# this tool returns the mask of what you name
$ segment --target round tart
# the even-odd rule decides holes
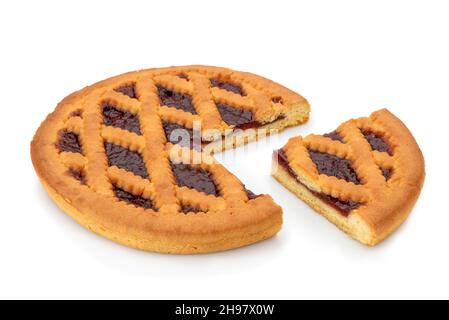
[[[280,230],[282,223],[282,209],[267,195],[254,195],[233,175],[211,157],[211,153],[257,139],[267,130],[277,130],[307,122],[309,114],[309,105],[303,97],[273,82],[255,75],[222,68],[199,66],[188,66],[145,70],[126,74],[101,82],[68,96],[43,123],[36,133],[31,146],[32,161],[39,177],[48,193],[61,208],[83,226],[114,241],[132,247],[150,251],[185,254],[213,252],[245,246],[271,237]]]
[[[335,131],[324,135],[310,135],[304,138],[300,137],[291,138],[285,146],[274,153],[273,177],[312,207],[354,238],[367,245],[374,246],[383,240],[399,227],[408,216],[420,194],[425,176],[424,159],[419,147],[409,130],[396,116],[384,109],[374,113],[368,118],[347,121]]]

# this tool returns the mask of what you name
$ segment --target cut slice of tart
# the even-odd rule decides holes
[[[283,148],[274,152],[273,175],[279,182],[349,235],[366,245],[373,246],[385,239],[405,221],[419,196],[425,177],[424,158],[412,134],[400,120],[387,110],[383,109],[374,113],[370,117],[347,121],[335,131],[324,135],[313,135],[291,138]]]
[[[222,68],[202,66],[187,66],[145,70],[129,73],[100,82],[73,94],[63,100],[38,129],[31,146],[31,157],[38,176],[51,197],[68,214],[85,227],[116,242],[132,247],[150,251],[181,254],[216,252],[245,246],[267,239],[278,233],[282,225],[282,210],[269,195],[256,195],[246,189],[242,182],[203,151],[204,144],[221,140],[222,135],[231,134],[237,130],[271,126],[278,129],[308,121],[309,105],[304,98],[280,85],[256,75]]]

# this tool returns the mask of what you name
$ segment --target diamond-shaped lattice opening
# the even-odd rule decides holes
[[[122,110],[108,103],[103,105],[103,120],[105,125],[119,128],[141,135],[140,123],[138,116],[128,111]]]
[[[240,109],[224,104],[217,104],[217,108],[224,122],[225,122],[229,125],[235,125],[237,126],[252,123],[254,118],[252,113],[249,111],[244,110]]]
[[[236,84],[232,83],[228,81],[221,80],[221,79],[214,78],[210,80],[213,87],[215,87],[231,92],[244,96],[245,95],[243,90],[242,87]]]
[[[202,169],[183,164],[172,164],[172,169],[178,186],[191,188],[204,193],[210,195],[218,196],[219,194],[211,173]]]
[[[385,152],[391,155],[392,155],[392,151],[390,146],[384,139],[381,135],[369,130],[362,130],[362,133],[371,146],[373,150],[381,152]]]
[[[135,85],[133,84],[129,85],[126,85],[116,88],[115,91],[123,94],[133,99],[137,99],[136,91],[135,89]]]
[[[161,86],[157,86],[161,106],[173,107],[193,114],[197,114],[197,113],[193,105],[191,96],[187,94],[174,91],[168,89]]]
[[[149,199],[144,198],[140,196],[136,196],[132,194],[127,192],[121,188],[115,187],[114,192],[117,198],[120,200],[133,205],[137,207],[141,207],[145,209],[151,209],[155,210],[155,209],[151,200]]]
[[[59,134],[59,140],[57,144],[57,146],[61,152],[68,152],[84,154],[83,153],[82,147],[79,140],[79,136],[77,133],[66,130],[62,130]]]
[[[70,176],[71,176],[77,180],[82,184],[85,185],[86,183],[86,176],[84,170],[80,169],[70,168],[68,172]]]
[[[309,153],[312,160],[315,164],[319,173],[345,180],[352,183],[357,184],[361,183],[355,171],[352,166],[352,162],[350,160],[344,159],[334,155],[326,153],[318,152],[310,150]]]
[[[105,149],[109,162],[109,166],[115,166],[133,173],[136,175],[146,179],[148,177],[148,173],[145,164],[141,155],[137,152],[135,152],[121,146],[111,143],[105,143]]]

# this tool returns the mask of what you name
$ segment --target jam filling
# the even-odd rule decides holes
[[[133,85],[126,85],[128,86],[123,86],[116,89],[115,90],[115,91],[123,94],[133,99],[137,99],[136,91],[135,90],[135,86]]]
[[[199,208],[188,205],[182,205],[181,210],[182,212],[186,214],[191,213],[198,213],[203,211]]]
[[[245,191],[247,195],[248,199],[249,200],[253,200],[261,196],[262,195],[258,195],[254,194],[251,190],[245,188]]]
[[[309,153],[320,174],[324,174],[329,176],[333,176],[339,179],[342,179],[355,184],[360,184],[360,181],[356,173],[352,167],[352,162],[349,160],[341,158],[337,156],[331,154],[318,152],[310,150]]]
[[[104,125],[111,126],[119,128],[141,135],[140,123],[138,116],[133,114],[130,112],[121,110],[109,104],[105,104],[103,107],[103,113]]]
[[[73,169],[75,168],[70,168],[69,170],[69,174],[74,178],[80,182],[81,184],[85,185],[86,183],[86,178],[85,173],[83,170]]]
[[[62,130],[60,133],[59,141],[57,145],[60,151],[63,152],[67,152],[78,153],[82,154],[82,148],[80,143],[78,134],[66,130]]]
[[[375,150],[381,152],[385,152],[391,155],[392,155],[391,149],[388,143],[379,135],[371,131],[366,130],[362,130],[362,133],[371,146],[373,150]]]
[[[191,188],[210,195],[218,196],[218,191],[214,182],[212,178],[212,174],[204,170],[198,168],[194,168],[188,165],[182,164],[172,164],[172,169],[178,186]]]
[[[82,110],[79,109],[74,111],[70,114],[70,117],[82,117]]]
[[[323,135],[323,136],[331,139],[335,141],[339,141],[343,143],[344,143],[343,138],[337,131],[333,131],[333,132],[326,134]]]
[[[145,209],[155,209],[153,205],[151,200],[138,196],[132,195],[134,194],[129,193],[124,190],[117,187],[115,187],[114,191],[117,198],[123,201],[133,205],[137,207],[141,207]]]
[[[393,173],[393,170],[391,169],[389,169],[381,167],[380,170],[381,168],[382,173],[386,180],[387,182],[390,179]]]
[[[181,125],[175,123],[164,121],[163,126],[165,133],[167,141],[173,144],[178,144],[182,147],[193,149],[200,151],[201,149],[201,145],[196,146],[194,143],[193,130],[185,127]],[[179,130],[179,133],[182,134],[182,137],[176,134],[175,130]],[[189,139],[183,136],[187,133],[189,135]],[[172,132],[175,132],[175,134],[172,138]]]
[[[336,209],[342,216],[348,217],[352,210],[359,208],[361,204],[352,200],[346,201],[341,200],[328,195],[311,190],[306,185],[301,182],[299,178],[290,166],[288,160],[287,156],[282,149],[275,152],[274,156],[278,163],[280,165],[300,184],[306,188],[314,195],[330,205]]]
[[[159,96],[161,105],[169,107],[173,107],[193,114],[197,114],[192,102],[192,99],[190,95],[169,90],[161,86],[157,86]]]
[[[213,87],[216,87],[231,92],[244,96],[244,93],[242,88],[238,85],[227,82],[220,79],[215,78],[210,80]]]
[[[183,73],[179,73],[178,75],[177,73],[177,77],[178,77],[185,80],[189,80],[189,78],[187,74]]]
[[[148,178],[148,173],[144,163],[141,155],[137,152],[132,151],[128,149],[112,143],[105,143],[105,148],[106,152],[109,162],[109,166],[116,166],[123,169],[131,172],[138,176],[140,176],[143,178]]]

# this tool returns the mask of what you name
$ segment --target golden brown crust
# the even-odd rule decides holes
[[[302,183],[315,192],[326,194],[345,201],[349,200],[362,203],[361,207],[352,211],[349,217],[354,220],[354,215],[367,226],[365,234],[360,234],[357,224],[348,229],[344,220],[334,217],[335,210],[328,205],[296,187],[291,186],[292,182],[287,180],[279,165],[274,167],[273,175],[301,198],[310,204],[312,200],[320,205],[311,205],[318,211],[358,240],[368,245],[376,245],[387,237],[399,227],[408,216],[416,201],[422,188],[425,176],[424,159],[420,149],[410,131],[400,120],[387,110],[383,109],[374,113],[368,118],[347,121],[336,130],[343,137],[344,143],[323,136],[313,135],[304,138],[300,137],[291,138],[283,149],[288,157],[290,166]],[[309,154],[310,149],[335,155],[351,160],[355,170],[362,183],[359,185],[319,173]],[[361,130],[371,131],[381,134],[388,143],[393,151],[391,155],[385,152],[373,151]],[[382,173],[381,168],[392,170],[392,175],[390,179],[386,180]]]
[[[309,109],[307,101],[297,94],[269,80],[250,74],[215,67],[187,66],[133,72],[103,81],[73,94],[62,101],[53,113],[49,115],[37,132],[31,145],[32,160],[37,173],[48,193],[61,208],[86,228],[115,241],[132,247],[151,251],[186,254],[212,252],[240,247],[269,238],[280,230],[282,223],[282,210],[269,196],[265,195],[252,200],[248,198],[242,183],[222,166],[212,160],[196,165],[211,172],[220,192],[220,198],[176,185],[170,166],[169,155],[181,152],[179,147],[166,142],[161,120],[172,121],[192,129],[193,121],[201,120],[203,129],[218,129],[221,133],[232,127],[223,122],[215,106],[215,102],[223,102],[252,111],[257,121],[264,123],[271,121],[295,108],[302,110],[301,119],[296,113],[281,128],[307,121]],[[114,143],[140,153],[151,177],[149,181],[117,167],[109,167],[103,145],[105,141]],[[142,135],[102,124],[101,104],[106,101],[111,102],[139,117]],[[190,94],[198,114],[194,115],[181,110],[161,106],[157,95],[156,84],[181,92]],[[56,146],[59,133],[63,128],[79,134],[83,153],[60,152]],[[118,200],[113,193],[114,185],[134,195],[150,199],[157,210],[139,208]],[[212,76],[241,85],[246,94],[242,96],[217,88],[211,88],[209,80]],[[114,90],[120,86],[134,84],[138,99],[132,99]],[[85,186],[68,174],[69,169],[84,170],[86,178]],[[186,214],[180,212],[181,205],[192,205],[208,213]],[[189,81],[176,76],[181,73],[189,75]],[[192,151],[191,157],[205,156]]]

